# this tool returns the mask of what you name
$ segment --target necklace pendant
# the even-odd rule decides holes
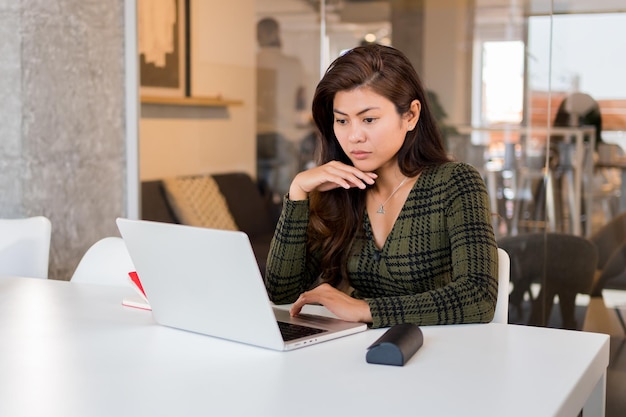
[[[404,178],[395,188],[387,198],[384,202],[381,203],[376,213],[381,214],[386,214],[386,213],[384,209],[384,204],[386,204],[394,195],[400,188],[408,179],[408,177],[404,177]]]

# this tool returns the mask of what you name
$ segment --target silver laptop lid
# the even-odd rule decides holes
[[[154,317],[159,324],[250,344],[281,350],[284,345],[248,236],[244,233],[148,221],[117,218],[117,225],[126,244],[153,311]]]

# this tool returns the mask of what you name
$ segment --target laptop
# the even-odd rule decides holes
[[[167,326],[229,340],[281,351],[299,348],[366,330],[366,324],[346,322],[332,317],[308,314],[302,314],[291,318],[287,309],[273,305],[269,299],[249,238],[244,232],[222,230],[159,222],[118,218],[116,222],[127,247],[157,323]],[[283,337],[280,329],[292,335]]]

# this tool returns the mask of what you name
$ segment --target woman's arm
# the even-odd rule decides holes
[[[309,215],[309,207],[308,200],[292,201],[285,197],[283,207],[269,251],[265,277],[265,283],[270,299],[277,304],[282,304],[294,302],[300,294],[311,287],[320,271],[316,261],[312,256],[307,259],[307,230]]]
[[[271,300],[277,303],[290,303],[295,301],[301,293],[311,288],[320,273],[319,257],[314,254],[307,254],[307,232],[309,217],[309,193],[316,191],[323,192],[339,188],[349,189],[354,187],[363,189],[375,182],[376,174],[363,172],[353,167],[337,161],[332,161],[325,164],[299,173],[291,182],[289,195],[284,199],[283,208],[270,248],[266,270],[266,287]]]

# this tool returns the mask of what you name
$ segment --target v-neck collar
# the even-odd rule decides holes
[[[364,216],[363,225],[367,242],[372,245],[372,246],[376,252],[382,254],[386,253],[386,248],[391,237],[395,232],[398,221],[403,214],[406,208],[407,203],[412,196],[416,191],[418,184],[425,173],[426,169],[420,173],[420,175],[414,183],[388,235],[386,238],[382,247],[378,248],[375,242],[369,215],[366,208],[364,208]]]

